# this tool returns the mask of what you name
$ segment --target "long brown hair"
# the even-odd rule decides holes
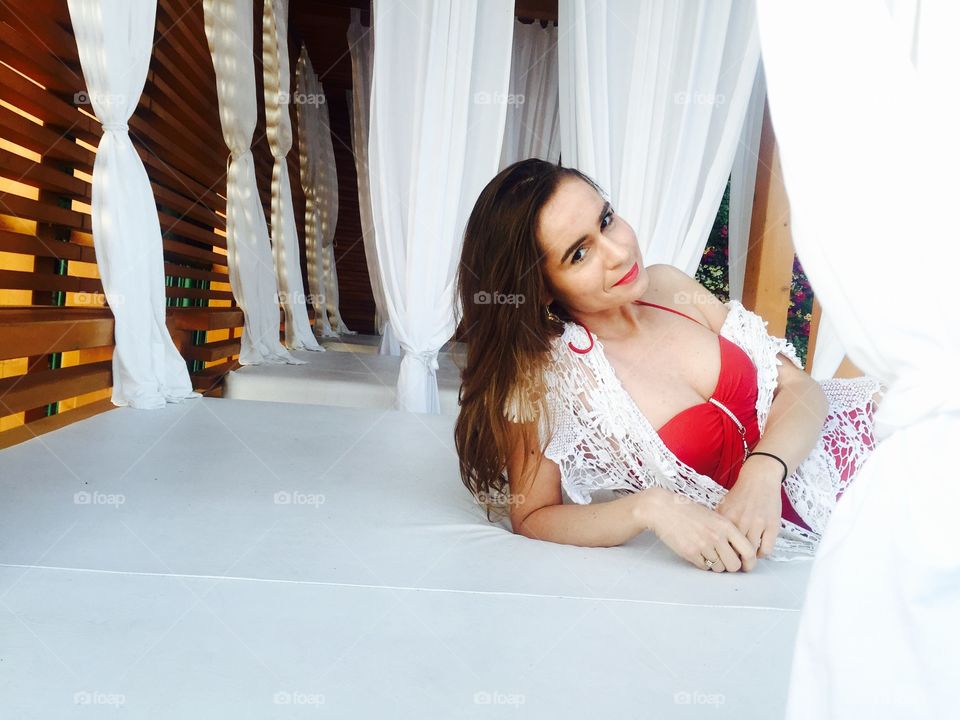
[[[506,401],[522,386],[526,414],[535,418],[533,428],[541,418],[550,432],[542,370],[549,360],[552,340],[563,333],[563,323],[548,319],[544,303],[549,290],[543,270],[544,253],[538,241],[539,215],[565,177],[578,177],[604,195],[600,187],[580,171],[537,159],[528,159],[510,165],[493,178],[480,193],[466,225],[461,258],[456,277],[458,338],[466,345],[466,359],[461,368],[460,410],[454,430],[462,482],[486,511],[488,520],[507,514],[511,495],[505,470],[510,449],[511,424],[503,412]],[[536,455],[538,470],[542,451],[533,453],[524,431],[522,477],[526,477],[528,457]],[[572,318],[556,299],[549,308],[562,322]]]

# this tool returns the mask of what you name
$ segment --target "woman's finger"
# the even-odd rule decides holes
[[[779,531],[779,525],[775,526],[771,525],[764,530],[761,539],[760,547],[758,553],[762,557],[766,557],[773,551]]]
[[[712,547],[702,550],[700,554],[700,566],[708,570],[715,572],[724,572],[725,568],[720,555],[715,548]],[[708,560],[714,561],[707,565]]]
[[[732,551],[738,555],[738,561],[737,565],[745,565],[747,570],[751,569],[754,565],[756,561],[756,544],[745,535],[735,528],[730,533],[728,537],[729,546],[732,546]]]
[[[722,543],[716,548],[726,571],[731,572],[735,572],[739,570],[742,564],[737,550],[731,546],[730,542]]]

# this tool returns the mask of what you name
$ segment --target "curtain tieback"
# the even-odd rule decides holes
[[[103,122],[102,127],[104,132],[112,131],[116,131],[126,133],[129,131],[128,124],[125,122]]]
[[[239,151],[231,151],[229,154],[229,162],[234,162],[248,155],[252,154],[251,148],[247,148]]]
[[[434,372],[436,372],[439,368],[437,357],[438,351],[433,351],[429,350],[416,352],[407,350],[409,351],[405,351],[405,356],[410,357],[419,361],[426,367]]]

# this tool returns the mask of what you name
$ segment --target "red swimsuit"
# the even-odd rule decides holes
[[[657,431],[663,442],[681,461],[701,474],[710,477],[728,490],[734,485],[744,461],[744,438],[752,451],[760,439],[756,413],[757,389],[757,371],[749,357],[740,347],[722,336],[718,336],[721,365],[717,386],[711,398],[724,406],[735,415],[744,429],[743,437],[737,424],[721,407],[709,401],[690,407],[671,418]],[[794,510],[781,485],[782,517],[806,529],[810,529]],[[694,318],[673,309],[643,301],[637,303],[670,311],[696,322]]]

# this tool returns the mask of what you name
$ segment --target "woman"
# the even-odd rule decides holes
[[[836,501],[874,447],[872,418],[879,382],[867,377],[818,383],[804,373],[791,344],[767,334],[762,320],[735,301],[724,305],[698,283],[668,264],[645,267],[633,229],[606,202],[598,185],[578,171],[531,158],[506,168],[481,192],[467,224],[457,282],[460,333],[467,347],[455,436],[463,482],[489,512],[508,512],[513,531],[532,538],[585,546],[617,546],[648,528],[680,556],[701,568],[717,572],[753,569],[759,557],[782,559],[813,552]],[[574,502],[564,505],[562,491]]]

